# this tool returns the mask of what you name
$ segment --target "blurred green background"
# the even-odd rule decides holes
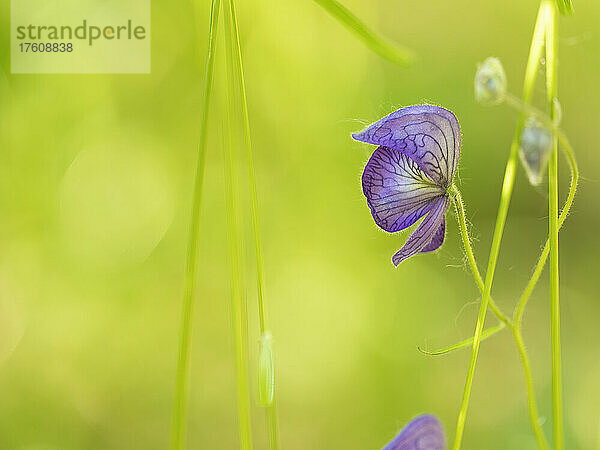
[[[282,449],[379,449],[409,419],[422,411],[438,414],[452,437],[467,365],[468,350],[434,358],[420,354],[415,346],[440,347],[471,335],[476,320],[478,293],[465,264],[455,221],[450,217],[446,244],[436,255],[415,257],[394,270],[390,258],[405,238],[376,229],[361,193],[360,174],[372,148],[350,140],[350,133],[404,105],[433,101],[456,112],[464,135],[459,175],[481,268],[487,260],[503,172],[517,116],[505,106],[486,108],[474,103],[472,85],[476,63],[493,54],[503,60],[512,93],[519,94],[538,2],[531,0],[519,2],[414,2],[344,0],[344,4],[380,33],[416,51],[419,61],[404,69],[375,56],[311,0],[287,2],[239,2],[239,18],[256,163],[266,270],[266,292],[275,345]],[[9,1],[0,5],[0,227],[0,450],[167,449],[174,383],[185,250],[198,137],[209,3],[167,2],[152,2],[152,74],[144,75],[9,75]],[[561,235],[561,286],[566,434],[568,449],[596,449],[600,427],[599,227],[600,157],[597,134],[600,123],[600,3],[579,0],[574,17],[560,17],[559,90],[564,127],[575,148],[583,177],[573,210]],[[213,120],[208,152],[192,351],[189,449],[234,449],[237,435],[220,128]],[[482,344],[464,441],[464,449],[533,449],[536,445],[529,427],[523,376],[515,347],[507,331]],[[531,188],[520,168],[492,294],[508,312],[525,285],[546,236],[547,187]],[[544,427],[551,434],[548,278],[544,275],[528,307],[524,325]],[[251,246],[246,244],[251,351],[254,360],[258,340]],[[257,406],[253,410],[256,449],[266,448],[264,413]],[[568,168],[561,158],[561,194],[568,188]]]

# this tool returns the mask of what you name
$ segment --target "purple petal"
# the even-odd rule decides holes
[[[390,147],[405,154],[414,160],[426,174],[441,186],[448,187],[451,183],[459,160],[461,141],[460,129],[458,121],[453,113],[441,107],[430,105],[414,105],[399,110],[371,125],[361,132],[352,135],[356,140],[376,145]]]
[[[432,241],[439,229],[445,217],[445,213],[449,205],[450,199],[446,196],[433,200],[430,212],[425,217],[416,229],[410,236],[402,248],[393,256],[392,261],[396,266],[406,259],[424,250]]]
[[[435,416],[431,415],[422,415],[417,417],[407,424],[391,442],[381,450],[446,450],[446,444],[444,432],[441,424]]]
[[[445,217],[440,226],[437,230],[432,239],[430,243],[425,246],[421,251],[421,253],[431,252],[437,250],[442,244],[444,240],[445,236]]]
[[[363,191],[375,221],[380,227],[389,232],[395,232],[403,229],[413,224],[431,209],[432,201],[444,195],[445,190],[433,182],[419,167],[414,161],[404,154],[396,150],[386,147],[378,147],[369,160],[363,173],[362,179]]]

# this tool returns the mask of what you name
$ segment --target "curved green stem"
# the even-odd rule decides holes
[[[548,444],[539,424],[539,417],[536,404],[529,359],[522,339],[521,328],[523,314],[527,303],[540,277],[549,253],[549,240],[547,240],[534,271],[516,306],[514,311],[512,324],[506,322],[498,308],[492,309],[493,304],[490,300],[490,307],[502,322],[499,326],[486,329],[482,335],[482,340],[491,336],[504,328],[504,325],[508,325],[513,334],[523,365],[528,397],[528,405],[531,422],[540,449],[548,449]],[[569,192],[558,220],[559,230],[568,216],[578,187],[579,172],[573,149],[567,137],[546,115],[533,107],[529,107],[528,112],[537,116],[545,122],[554,132],[557,136],[570,167],[571,177]],[[455,201],[461,234],[474,277],[481,290],[483,284],[473,254],[468,233],[462,198],[458,197],[459,202]],[[470,338],[456,344],[431,352],[420,349],[424,354],[437,355],[464,348],[472,344],[474,338]],[[520,102],[515,102],[520,107],[525,105]],[[457,189],[453,187],[453,193],[458,193]]]
[[[553,131],[555,138],[555,144],[549,164],[549,191],[550,213],[549,236],[532,276],[515,309],[514,316],[515,327],[520,327],[525,307],[542,272],[547,258],[551,255],[551,327],[552,357],[553,427],[553,434],[556,449],[562,449],[564,445],[562,418],[562,394],[560,350],[560,320],[559,297],[558,254],[558,232],[566,219],[572,205],[578,184],[579,172],[572,148],[567,138],[562,131],[556,124],[556,56],[556,11],[549,6],[550,11],[547,41],[547,69],[548,99],[552,116],[552,120],[535,108],[523,104],[512,96],[507,96],[507,101],[510,105],[522,110],[538,118]],[[558,219],[558,210],[557,153],[556,140],[560,143],[569,163],[571,174],[571,180],[568,197]]]
[[[531,423],[536,439],[541,450],[549,450],[549,445],[541,427],[536,401],[530,362],[522,336],[521,330],[516,326],[511,328],[523,367],[526,385],[528,404],[528,409]]]
[[[539,120],[551,130],[557,138],[569,164],[571,175],[569,191],[568,195],[562,210],[558,219],[558,229],[560,230],[570,211],[578,185],[579,176],[579,172],[573,149],[567,137],[561,129],[543,112],[531,105],[523,103],[521,100],[507,92],[505,99],[507,104],[519,111],[535,117]],[[549,254],[549,239],[546,240],[545,246],[542,252],[532,275],[513,313],[513,319],[516,326],[520,324],[524,310],[528,300],[532,293],[542,272]]]
[[[462,196],[454,184],[450,188],[450,193],[452,194],[462,239],[463,244],[472,273],[480,291],[483,295],[484,289],[484,282],[480,274],[474,255],[471,244],[467,226],[466,217]],[[489,303],[490,308],[501,322],[508,326],[512,326],[509,318],[502,312],[493,299],[490,296]]]
[[[220,0],[212,0],[209,30],[209,38],[204,89],[204,98],[200,129],[200,133],[191,218],[187,251],[184,286],[182,304],[180,339],[173,410],[170,449],[177,450],[184,448],[187,417],[187,389],[189,374],[189,360],[191,333],[191,324],[193,304],[193,298],[195,290],[195,276],[197,261],[200,216],[204,175],[204,165],[207,142],[207,132],[210,102],[212,90],[214,69],[214,60],[218,19],[220,7]]]
[[[524,125],[525,116],[521,115],[512,143],[510,153],[505,172],[500,202],[484,284],[484,289],[474,336],[474,340],[458,416],[453,450],[460,450],[463,435],[470,395],[474,377],[475,369],[484,322],[489,301],[495,268],[499,253],[501,240],[512,193],[518,160],[518,153],[520,136]],[[527,64],[524,85],[523,97],[525,104],[530,102],[540,58],[544,42],[545,18],[546,14],[544,3],[541,4],[537,18]]]
[[[579,174],[578,166],[574,154],[573,150],[566,136],[559,130],[558,139],[561,144],[561,148],[564,152],[570,167],[571,175],[571,181],[568,195],[558,220],[558,227],[561,228],[565,221],[570,211],[576,192],[578,186]],[[525,289],[522,294],[513,314],[513,318],[515,326],[519,326],[521,322],[525,307],[540,277],[549,254],[549,239],[547,239],[543,250],[532,275]]]
[[[417,346],[417,349],[422,353],[431,356],[436,356],[445,354],[449,353],[453,351],[472,346],[474,338],[470,337],[461,341],[457,343],[437,350],[427,350]],[[483,331],[482,336],[482,341],[492,336],[502,330],[507,326],[504,322],[502,322],[496,326],[490,327]]]

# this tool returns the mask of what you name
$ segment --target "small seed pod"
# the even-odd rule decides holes
[[[553,103],[555,111],[555,115],[554,122],[555,126],[558,126],[562,120],[562,107],[557,97],[553,98]]]
[[[552,147],[552,132],[532,116],[526,122],[523,130],[521,134],[519,154],[526,171],[530,183],[535,186],[539,185],[543,178],[543,174],[547,166]]]
[[[258,375],[258,401],[261,406],[271,406],[273,402],[274,392],[274,362],[272,344],[272,336],[269,331],[265,331],[260,339],[259,346]]]
[[[490,105],[501,103],[505,98],[507,87],[507,81],[505,72],[499,59],[494,57],[488,57],[484,62],[478,65],[477,71],[475,77],[475,98],[480,103]]]

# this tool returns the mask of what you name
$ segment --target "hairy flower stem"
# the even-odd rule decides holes
[[[234,76],[238,83],[239,98],[244,135],[249,181],[249,186],[251,202],[252,227],[253,231],[257,276],[257,287],[259,324],[261,336],[268,330],[266,310],[264,295],[264,267],[262,253],[262,245],[258,212],[258,199],[252,151],[252,145],[244,75],[235,4],[234,0],[226,0],[227,5],[226,9],[227,17],[228,44],[231,54],[231,62],[232,80]],[[279,446],[277,415],[275,397],[274,393],[274,399],[271,405],[266,407],[266,413],[269,433],[270,450],[277,450]]]
[[[460,192],[453,183],[450,189],[453,198],[465,251],[467,256],[472,273],[481,293],[484,291],[484,282],[480,274],[473,252],[467,227],[464,205]],[[490,296],[489,303],[490,309],[494,312],[498,319],[506,325],[510,327],[512,326],[510,320],[500,309],[492,298]]]
[[[477,358],[487,309],[491,293],[492,282],[499,253],[501,240],[511,198],[518,162],[518,153],[520,137],[525,121],[525,115],[521,114],[512,143],[509,158],[506,166],[500,201],[487,269],[482,297],[467,374],[459,411],[455,436],[453,450],[459,450],[461,446],[471,390],[473,382]],[[523,97],[523,102],[529,105],[544,42],[545,20],[548,7],[543,1],[538,13],[527,64],[524,84]]]
[[[170,447],[171,450],[182,450],[185,446],[185,433],[187,421],[187,390],[189,375],[189,362],[193,300],[195,289],[195,276],[197,261],[200,216],[204,175],[204,165],[207,142],[207,132],[211,94],[212,93],[217,26],[220,7],[220,0],[212,0],[209,29],[209,36],[204,89],[204,99],[200,127],[200,134],[194,186],[194,192],[189,233],[182,304],[181,323],[178,361],[176,375],[176,385],[174,398]]]
[[[499,320],[510,329],[514,337],[515,341],[523,366],[527,392],[529,414],[533,430],[541,450],[548,450],[549,447],[540,425],[539,416],[535,397],[535,393],[529,358],[521,334],[521,330],[504,315],[490,297],[490,308],[495,313]],[[466,216],[462,197],[458,189],[453,184],[451,190],[464,246],[473,275],[480,290],[483,294],[485,287],[477,265],[474,256],[468,233],[466,221]]]
[[[553,148],[549,162],[549,202],[550,282],[551,321],[552,384],[553,428],[554,450],[564,450],[562,399],[561,352],[560,343],[559,275],[558,208],[558,138],[554,136]],[[551,119],[555,120],[557,113],[555,99],[557,95],[557,11],[556,4],[548,0],[544,0],[548,5],[548,14],[546,24],[546,87]]]

